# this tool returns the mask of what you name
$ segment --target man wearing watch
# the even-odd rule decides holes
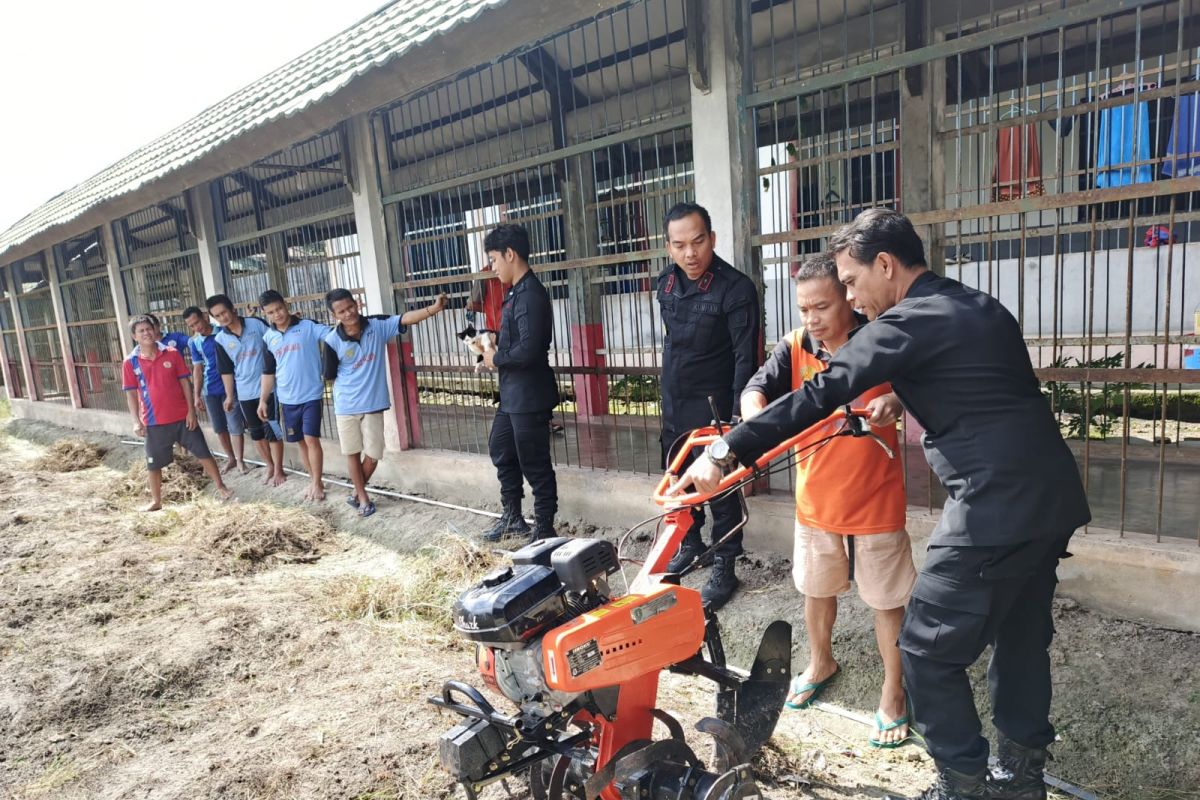
[[[707,210],[693,203],[680,203],[667,212],[664,222],[668,250],[673,263],[657,277],[656,292],[664,328],[662,364],[662,426],[661,441],[664,467],[670,463],[675,443],[692,430],[712,423],[712,404],[723,421],[731,419],[743,388],[757,366],[760,316],[757,291],[752,281],[713,253],[716,239]],[[715,610],[727,603],[739,584],[733,567],[742,550],[742,535],[739,531],[717,547],[711,574],[702,589],[702,601]],[[667,569],[679,573],[705,550],[701,537],[705,514],[699,507],[693,511],[693,523]],[[732,531],[741,519],[741,508],[735,495],[712,504],[713,522],[711,538],[715,544]]]
[[[939,770],[935,784],[920,795],[921,800],[1042,800],[1046,748],[1056,737],[1049,716],[1051,681],[1048,647],[1053,635],[1051,612],[1058,563],[1073,532],[1091,519],[1078,467],[1039,388],[1017,320],[994,298],[927,271],[923,247],[908,219],[887,208],[868,209],[832,237],[828,246],[852,300],[872,321],[838,351],[824,371],[725,435],[725,441],[741,463],[752,463],[774,445],[807,428],[870,387],[887,380],[925,432],[922,441],[926,457],[948,494],[905,614],[899,638],[904,677],[917,725]],[[988,771],[989,742],[984,739],[966,671],[989,644],[994,648],[988,673],[1000,763],[994,778]],[[706,459],[696,461],[671,491],[708,490],[721,478],[719,469]]]

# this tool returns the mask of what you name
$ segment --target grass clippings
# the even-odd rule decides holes
[[[454,600],[486,571],[498,565],[497,557],[468,541],[457,537],[446,537],[439,545],[427,547],[405,560],[403,568],[388,576],[342,575],[329,581],[324,588],[328,609],[337,618],[392,621],[417,620],[450,628]]]
[[[58,439],[40,456],[33,461],[32,466],[35,470],[65,473],[88,469],[99,465],[105,452],[93,442],[76,438]]]
[[[182,537],[210,554],[223,557],[236,573],[252,572],[275,563],[289,563],[315,561],[320,555],[321,545],[333,537],[333,528],[327,520],[302,510],[259,503],[237,504],[213,503],[198,504],[189,512],[179,531]]]
[[[164,504],[173,503],[189,503],[202,495],[209,482],[199,461],[190,455],[176,453],[173,462],[162,470],[162,500]],[[138,501],[149,498],[147,478],[147,469],[144,460],[139,459],[132,464],[124,477],[120,479],[109,495],[109,499],[118,502]]]

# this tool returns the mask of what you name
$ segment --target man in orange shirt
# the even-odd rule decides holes
[[[891,748],[907,739],[909,724],[897,642],[904,610],[916,578],[905,516],[906,505],[901,461],[889,457],[877,443],[867,438],[840,438],[802,454],[796,469],[796,529],[793,573],[797,588],[804,596],[810,655],[808,667],[793,680],[786,707],[796,709],[809,707],[840,669],[832,653],[832,630],[837,614],[837,596],[849,590],[851,579],[857,581],[860,598],[874,610],[876,639],[884,667],[884,681],[871,744]],[[752,418],[772,400],[796,389],[823,369],[834,354],[866,320],[853,310],[832,258],[823,254],[806,258],[793,272],[802,326],[781,339],[765,365],[750,379],[741,397],[742,418]],[[903,408],[887,383],[867,391],[851,405],[872,409],[870,423],[895,454],[900,452],[895,422]],[[841,421],[828,423],[831,433],[841,426]]]

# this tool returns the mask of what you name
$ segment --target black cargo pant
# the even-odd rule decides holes
[[[497,410],[489,438],[489,453],[501,486],[501,499],[507,501],[520,501],[524,496],[523,481],[527,479],[533,492],[535,517],[553,519],[557,510],[557,483],[551,459],[549,422],[552,412],[547,410],[542,412],[512,413]]]
[[[678,439],[680,447],[687,433],[696,428],[707,426],[712,422],[712,413],[707,398],[677,398],[664,401],[663,416],[663,426],[660,438],[664,470],[675,453],[672,448]],[[714,543],[718,541],[741,521],[742,511],[735,494],[725,499],[712,504],[713,522],[711,537]],[[703,507],[697,507],[692,511],[693,523],[683,541],[702,546],[701,532],[706,516]],[[739,531],[715,551],[715,555],[723,557],[735,557],[743,552],[743,533]],[[731,399],[717,399],[718,412],[726,419],[730,417]],[[694,460],[694,456],[683,465],[685,469]]]
[[[1050,607],[1057,582],[1056,569],[1060,559],[1069,555],[1065,551],[1069,535],[1057,534],[1009,547],[931,546],[908,603],[899,639],[904,677],[916,725],[937,765],[973,775],[986,768],[990,747],[981,734],[981,726],[966,670],[990,643],[993,648],[988,675],[995,727],[1012,741],[1031,748],[1045,748],[1056,736],[1049,719],[1051,680],[1048,648],[1054,633]]]

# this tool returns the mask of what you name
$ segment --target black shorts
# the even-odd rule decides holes
[[[282,429],[278,420],[278,414],[274,392],[267,399],[267,406],[268,422],[264,423],[258,415],[259,398],[248,400],[239,400],[244,418],[246,430],[252,440],[259,441],[265,439],[270,442],[283,441]]]
[[[187,428],[185,421],[146,426],[145,450],[148,470],[161,470],[173,462],[173,446],[178,443],[185,447],[195,457],[203,459],[212,457],[203,434],[199,427],[193,430]]]

